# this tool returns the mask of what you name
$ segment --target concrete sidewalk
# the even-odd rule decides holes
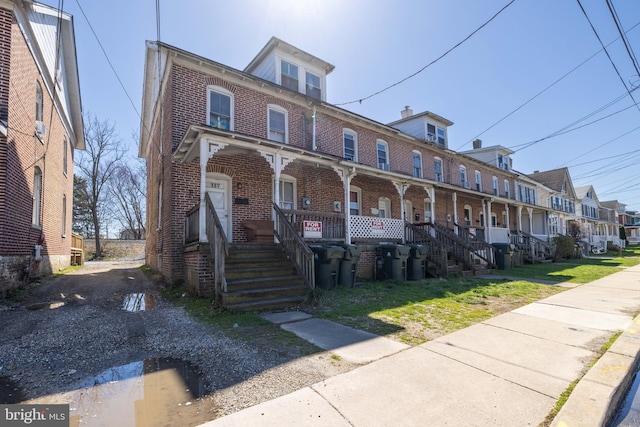
[[[587,369],[600,348],[615,332],[624,331],[613,346],[582,379],[552,424],[560,426],[599,426],[606,422],[632,376],[640,350],[640,321],[631,317],[640,310],[640,265],[569,290],[416,347],[408,347],[384,338],[299,314],[291,322],[286,316],[270,319],[285,328],[344,358],[364,363],[361,367],[281,397],[210,422],[205,426],[396,426],[454,425],[475,426],[518,426],[539,425],[554,407],[562,392]]]

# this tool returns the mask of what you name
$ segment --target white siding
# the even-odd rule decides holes
[[[255,76],[271,82],[276,83],[276,78],[275,55],[272,51],[265,59],[264,61],[257,65],[257,66],[251,74]]]
[[[421,139],[426,139],[426,122],[424,117],[415,117],[417,118],[407,120],[397,124],[393,125],[393,127],[407,134],[415,137]]]

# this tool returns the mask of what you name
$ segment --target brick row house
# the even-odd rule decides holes
[[[460,153],[449,150],[448,129],[454,123],[430,111],[415,113],[406,106],[398,120],[385,125],[326,102],[326,77],[335,66],[274,37],[242,71],[160,42],[147,42],[139,156],[147,159],[147,263],[171,282],[184,282],[199,295],[227,297],[238,269],[234,258],[263,249],[249,243],[259,234],[269,242],[280,242],[309,287],[309,245],[319,240],[358,245],[362,251],[356,274],[362,278],[374,278],[379,261],[381,246],[389,242],[426,244],[430,249],[429,265],[434,276],[447,275],[442,260],[456,259],[465,271],[496,266],[493,244],[538,244],[545,246],[554,232],[549,218],[563,214],[539,201],[545,185],[513,169],[510,149],[500,146],[483,147],[478,139],[470,151]],[[304,221],[322,224],[321,231],[308,229]]]
[[[28,0],[0,0],[0,42],[2,49],[0,56],[0,283],[3,290],[13,287],[29,276],[43,275],[70,265],[72,232],[73,164],[75,149],[84,149],[83,127],[73,22],[71,16],[54,8]]]

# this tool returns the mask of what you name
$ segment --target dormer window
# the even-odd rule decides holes
[[[442,146],[445,146],[445,132],[443,128],[437,127],[437,143]]]
[[[295,91],[299,91],[298,78],[298,67],[284,60],[281,60],[281,85]]]
[[[508,157],[498,154],[498,167],[501,169],[509,171],[509,161]]]
[[[309,72],[306,72],[306,95],[310,96],[316,99],[321,99],[321,82],[319,76]]]

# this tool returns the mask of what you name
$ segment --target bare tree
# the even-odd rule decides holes
[[[131,235],[133,239],[139,240],[145,238],[146,174],[146,164],[144,160],[133,160],[127,163],[123,163],[119,166],[114,175],[111,187],[111,197],[114,202],[112,206],[116,218],[121,225],[123,230]]]
[[[87,181],[88,206],[92,219],[96,250],[95,258],[102,258],[102,251],[100,243],[100,232],[109,202],[109,184],[118,169],[124,153],[123,143],[115,130],[115,126],[107,121],[101,121],[93,115],[86,115],[85,120],[85,140],[86,150],[80,153],[76,166]]]

